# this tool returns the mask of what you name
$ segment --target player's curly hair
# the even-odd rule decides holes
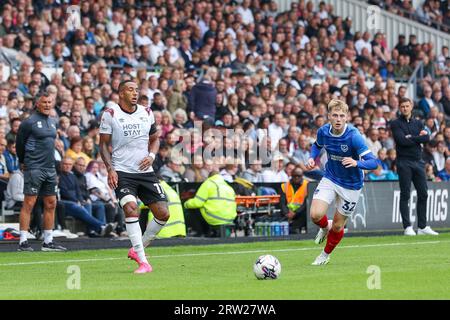
[[[332,99],[328,104],[328,112],[332,112],[334,110],[340,110],[346,113],[348,113],[349,109],[348,105],[343,101],[342,100]]]

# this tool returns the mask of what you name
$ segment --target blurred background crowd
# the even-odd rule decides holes
[[[381,8],[394,14],[418,21],[424,24],[446,32],[450,32],[450,12],[448,4],[448,0],[373,0],[369,0],[368,3],[380,6]]]

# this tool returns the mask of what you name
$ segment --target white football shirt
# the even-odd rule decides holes
[[[153,172],[152,166],[145,171],[139,171],[139,163],[149,154],[148,147],[150,130],[155,123],[153,112],[149,109],[139,104],[133,113],[129,113],[121,109],[119,105],[115,103],[108,103],[109,107],[106,107],[102,115],[100,127],[100,133],[112,135],[111,141],[112,145],[112,165],[116,171],[131,173]]]

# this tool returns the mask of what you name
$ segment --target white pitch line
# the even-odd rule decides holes
[[[40,261],[28,262],[10,263],[0,264],[0,268],[2,266],[14,266],[29,265],[50,264],[62,263],[83,262],[89,262],[102,261],[119,260],[124,259],[123,257],[121,258],[107,258],[89,259],[69,260]]]
[[[192,253],[165,255],[160,255],[150,256],[151,259],[156,258],[190,257],[201,256],[224,255],[246,254],[266,252],[282,252],[301,251],[318,250],[322,247],[317,246],[317,247],[296,248],[265,250],[266,249],[243,251],[221,252]],[[85,259],[42,261],[26,262],[10,263],[0,264],[0,267],[5,266],[16,266],[33,265],[46,264],[67,263],[90,262],[103,261],[122,260],[126,258],[120,257],[110,258]],[[416,245],[437,244],[450,242],[450,240],[446,240],[444,241],[429,241],[406,243],[392,243],[380,244],[358,245],[341,246],[339,249],[372,248],[373,247],[402,246]]]

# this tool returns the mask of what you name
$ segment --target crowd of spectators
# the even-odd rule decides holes
[[[447,0],[420,0],[416,1],[412,0],[369,0],[368,2],[379,6],[383,9],[388,11],[396,15],[415,20],[426,25],[433,27],[445,32],[450,32],[450,2]],[[413,5],[415,1],[417,4]]]
[[[168,182],[203,182],[213,162],[221,166],[221,174],[229,181],[242,176],[253,182],[283,182],[288,180],[294,168],[303,168],[318,128],[327,122],[327,103],[332,99],[343,99],[350,107],[349,121],[360,130],[372,152],[379,157],[379,168],[366,176],[370,180],[397,180],[395,147],[388,123],[398,116],[399,99],[407,95],[406,81],[420,61],[424,63],[424,73],[419,85],[414,114],[423,120],[432,138],[423,157],[429,165],[427,173],[430,180],[448,180],[450,169],[448,158],[450,143],[450,59],[448,47],[435,48],[433,43],[419,43],[413,34],[407,40],[401,35],[395,48],[389,48],[386,39],[389,33],[379,32],[374,35],[353,29],[351,17],[336,16],[331,5],[322,3],[317,7],[306,1],[293,2],[287,12],[278,12],[277,2],[264,0],[220,1],[190,0],[121,1],[115,0],[84,1],[80,3],[81,26],[72,31],[67,23],[66,5],[50,1],[1,1],[0,50],[19,65],[0,86],[0,179],[7,181],[18,168],[14,142],[19,125],[33,110],[35,95],[45,89],[54,97],[55,107],[52,116],[58,119],[59,126],[55,154],[58,162],[71,157],[74,172],[79,178],[82,167],[88,166],[86,189],[72,201],[102,202],[106,209],[106,222],[120,221],[116,199],[104,179],[104,168],[98,152],[100,116],[103,108],[112,102],[118,102],[118,84],[125,79],[135,79],[140,89],[139,104],[151,107],[160,133],[161,147],[154,162],[154,169]],[[225,156],[205,160],[199,152],[212,143]],[[218,141],[207,133],[209,128],[234,130],[234,134]],[[251,151],[268,148],[268,161],[249,162]],[[175,157],[171,151],[184,144],[185,157]],[[327,159],[322,154],[314,171],[319,174]],[[54,68],[49,75],[47,66]]]

